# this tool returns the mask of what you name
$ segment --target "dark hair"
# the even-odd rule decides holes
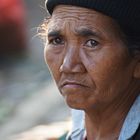
[[[140,55],[140,37],[131,36],[126,34],[123,32],[124,34],[124,38],[126,45],[127,46],[130,53],[130,54],[134,56],[135,54],[139,53]]]
[[[139,51],[140,53],[140,39],[136,37],[127,36],[128,46],[128,48],[132,51]]]

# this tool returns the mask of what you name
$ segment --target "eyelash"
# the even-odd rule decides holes
[[[56,45],[63,45],[64,43],[63,39],[60,37],[55,37],[49,40],[49,44]],[[61,41],[59,42],[56,41]]]
[[[98,46],[99,42],[93,39],[90,39],[86,41],[84,45],[85,46],[91,48],[96,48]],[[90,42],[92,44],[87,44]]]
[[[64,39],[63,41],[62,37],[56,37],[49,39],[48,43],[53,45],[56,46],[60,45],[64,45]],[[99,43],[99,42],[93,39],[91,39],[87,40],[84,44],[84,46],[92,49],[96,49]],[[90,44],[89,45],[89,43],[90,43]]]

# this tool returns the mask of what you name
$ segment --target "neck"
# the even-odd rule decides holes
[[[104,108],[99,110],[99,108],[97,109],[89,109],[85,110],[85,124],[87,135],[87,139],[90,140],[118,140],[118,139],[122,126],[127,114],[135,99],[135,98],[139,95],[135,94],[127,94],[131,96],[120,97],[119,100],[114,100],[110,105],[106,105]]]
[[[115,113],[112,117],[112,115],[108,116],[106,115],[95,118],[96,117],[90,117],[92,116],[86,113],[85,120],[86,124],[85,122],[86,127],[87,135],[88,140],[117,140],[119,136],[120,131],[123,123],[124,119],[123,117],[119,117],[119,115]],[[116,114],[117,117],[115,117],[115,114]]]

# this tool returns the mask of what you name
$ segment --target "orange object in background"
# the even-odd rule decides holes
[[[0,55],[8,55],[12,53],[16,53],[20,51],[21,51],[26,48],[26,38],[25,17],[25,13],[24,4],[22,0],[0,0]]]

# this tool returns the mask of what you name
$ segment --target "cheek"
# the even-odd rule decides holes
[[[44,55],[45,61],[47,64],[51,73],[57,83],[57,79],[58,80],[60,76],[59,77],[60,73],[59,74],[60,65],[61,61],[59,60],[61,59],[60,56],[59,56],[51,51],[51,50],[48,49],[50,48],[45,47],[44,51]]]
[[[113,92],[115,91],[117,87],[123,87],[120,85],[124,85],[123,82],[127,79],[127,75],[126,72],[128,68],[129,64],[128,63],[128,58],[122,54],[123,55],[118,55],[114,53],[109,53],[109,54],[104,52],[104,54],[99,53],[98,55],[93,55],[90,57],[85,58],[85,60],[88,60],[85,63],[87,64],[86,67],[89,74],[89,75],[95,84],[97,93],[98,95],[98,92],[104,92],[102,93],[109,92]],[[122,78],[123,76],[123,80]]]

